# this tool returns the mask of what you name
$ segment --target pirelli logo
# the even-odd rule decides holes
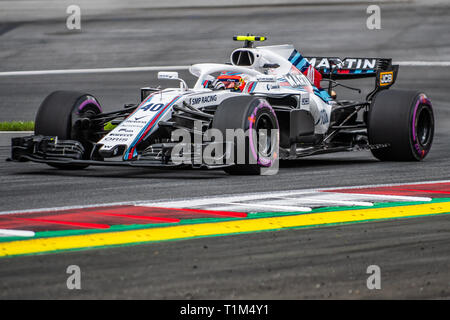
[[[381,72],[379,76],[380,76],[380,86],[387,86],[392,84],[394,79],[394,72],[392,71],[388,71],[390,72]]]

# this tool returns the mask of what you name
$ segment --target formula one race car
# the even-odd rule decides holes
[[[189,71],[198,78],[193,88],[189,88],[184,80],[180,79],[177,72],[158,72],[158,78],[179,81],[181,86],[174,88],[141,88],[141,103],[125,105],[123,109],[112,112],[103,112],[98,100],[90,94],[76,91],[57,91],[50,94],[41,105],[35,118],[35,136],[12,138],[12,160],[41,162],[57,168],[68,169],[84,168],[90,165],[113,165],[167,167],[189,166],[199,168],[222,168],[230,174],[260,174],[276,165],[278,159],[293,159],[323,153],[368,149],[381,161],[419,161],[425,158],[431,148],[434,132],[434,117],[430,100],[420,91],[388,90],[396,80],[398,69],[391,59],[373,58],[304,57],[290,45],[253,47],[254,41],[264,41],[266,37],[236,36],[233,40],[244,41],[244,46],[231,52],[231,64],[194,64]],[[363,101],[338,100],[333,89],[338,86],[348,87],[339,80],[366,78],[375,78],[375,87]]]

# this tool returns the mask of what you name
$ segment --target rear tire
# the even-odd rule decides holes
[[[86,150],[90,150],[91,146],[77,135],[77,133],[73,128],[74,120],[80,115],[88,116],[101,113],[101,108],[99,103],[96,98],[89,94],[75,91],[55,91],[46,97],[39,108],[35,120],[35,135],[56,136],[60,139],[65,140],[76,140],[82,143]],[[88,165],[70,164],[48,163],[50,166],[62,169],[82,169],[88,167]]]
[[[373,155],[378,159],[382,161],[421,161],[426,157],[430,150],[432,144],[434,133],[434,117],[431,103],[425,94],[416,91],[400,90],[386,90],[378,93],[375,97],[372,103],[369,114],[368,133],[370,144],[388,144],[390,146],[371,150]]]
[[[279,129],[277,118],[273,109],[267,101],[263,99],[250,96],[238,96],[226,100],[219,105],[214,116],[213,123],[213,128],[219,129],[226,141],[226,129],[243,129],[244,132],[255,130],[255,135],[246,135],[245,142],[245,163],[234,165],[224,168],[224,171],[232,175],[260,175],[263,168],[271,168],[277,159],[278,147],[277,149],[279,136],[271,138],[272,129]],[[237,138],[232,141],[235,144],[233,162],[238,163],[239,157],[238,158]],[[266,129],[268,134],[265,136],[260,135],[260,129]],[[261,145],[267,146],[266,150],[261,151]],[[266,139],[262,145],[259,139]],[[272,143],[276,140],[276,144]]]

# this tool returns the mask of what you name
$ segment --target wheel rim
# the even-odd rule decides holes
[[[429,144],[430,141],[432,136],[433,124],[433,117],[430,110],[426,106],[422,108],[421,108],[418,115],[417,114],[416,126],[417,140],[421,146],[425,146]]]
[[[264,114],[257,119],[256,124],[257,139],[258,153],[265,157],[270,157],[272,146],[272,129],[274,129],[274,126],[269,116]]]

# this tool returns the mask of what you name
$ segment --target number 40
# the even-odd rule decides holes
[[[165,105],[160,103],[157,104],[151,103],[141,108],[142,110],[147,111],[158,111]]]

